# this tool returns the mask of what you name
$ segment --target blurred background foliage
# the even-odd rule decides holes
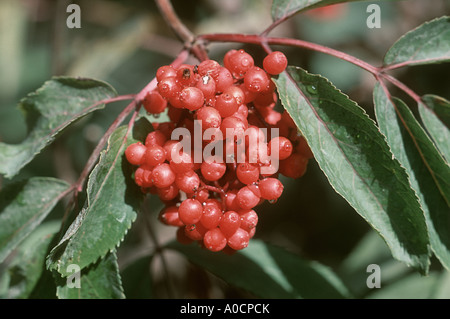
[[[160,16],[154,1],[96,0],[74,1],[81,7],[81,29],[66,28],[67,6],[73,1],[59,0],[0,0],[0,141],[18,144],[26,135],[26,126],[16,105],[22,97],[38,88],[53,75],[92,77],[110,83],[120,95],[137,93],[153,78],[158,67],[170,63],[183,47]],[[371,295],[365,284],[365,267],[372,262],[383,264],[383,284],[404,279],[403,290],[394,287],[383,296],[433,297],[445,292],[434,284],[450,280],[439,273],[430,276],[424,281],[420,276],[393,260],[381,239],[372,232],[362,218],[331,188],[315,162],[311,161],[305,176],[297,180],[283,180],[286,190],[277,204],[266,204],[258,208],[260,219],[255,237],[284,247],[308,259],[316,260],[333,268],[359,296]],[[381,29],[369,29],[366,25],[368,1],[337,5],[331,14],[326,15],[315,12],[299,14],[273,31],[270,35],[298,38],[326,45],[354,55],[375,65],[380,65],[384,53],[402,34],[428,20],[450,13],[450,2],[443,0],[414,0],[410,1],[370,1],[381,6]],[[55,143],[46,149],[13,180],[32,176],[55,176],[70,182],[75,181],[99,138],[126,104],[115,103],[75,123],[61,134]],[[195,34],[216,32],[259,33],[269,25],[271,1],[249,0],[205,0],[191,1],[173,0],[173,6],[183,21]],[[153,297],[247,297],[247,292],[234,289],[200,268],[190,264],[175,253],[165,252],[166,265],[157,259],[152,264]],[[372,92],[374,81],[371,75],[348,63],[329,56],[299,49],[273,47],[285,51],[291,65],[296,65],[329,78],[336,86],[355,100],[372,115]],[[147,217],[141,214],[119,250],[119,261],[124,268],[129,261],[156,249],[155,237],[160,246],[175,237],[174,229],[163,225],[156,220],[160,205],[155,198],[149,200],[150,226],[156,236],[148,236]],[[419,94],[433,93],[450,99],[450,68],[448,64],[414,67],[396,71],[395,75]],[[253,54],[258,64],[265,54],[255,46],[241,46],[237,44],[210,44],[210,57],[221,62],[224,53],[229,49],[242,47]],[[60,217],[65,207],[61,204],[51,217]],[[150,120],[164,121],[168,118],[163,115]],[[6,185],[12,181],[3,178],[0,185]],[[405,97],[414,111],[415,106]],[[193,58],[189,63],[197,63]]]

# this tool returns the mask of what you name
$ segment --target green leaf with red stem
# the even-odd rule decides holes
[[[3,188],[0,194],[0,263],[3,262],[10,252],[38,226],[45,219],[55,206],[60,199],[70,191],[70,186],[65,182],[56,178],[34,177],[27,180],[11,184]]]
[[[424,273],[428,271],[430,250],[426,224],[418,200],[410,186],[405,171],[393,157],[385,140],[372,119],[353,101],[337,89],[326,79],[320,76],[310,74],[300,68],[288,67],[287,72],[282,73],[275,81],[282,103],[306,139],[321,169],[325,174],[333,188],[378,232],[388,245],[394,258],[400,260]]]
[[[450,162],[450,102],[441,97],[433,95],[426,95],[422,97],[422,103],[419,103],[419,112],[425,127],[432,138],[436,146],[448,163]]]
[[[392,69],[407,65],[416,65],[447,62],[450,61],[450,17],[445,16],[425,23],[404,35],[389,49],[384,58],[385,69]]]
[[[82,269],[95,262],[117,247],[121,242],[137,216],[136,212],[139,208],[143,199],[143,194],[132,178],[133,168],[126,160],[124,153],[127,146],[138,141],[137,137],[142,138],[150,129],[150,125],[147,120],[143,119],[135,123],[133,130],[126,126],[119,127],[110,137],[107,149],[101,153],[99,162],[90,174],[87,189],[87,200],[84,207],[73,222],[60,242],[51,252],[47,261],[48,269],[55,269],[64,276],[68,276],[67,269],[68,264],[76,264]]]
[[[438,258],[446,268],[450,270],[450,168],[436,148],[431,140],[415,118],[412,112],[401,100],[391,97],[385,86],[377,84],[374,91],[375,110],[380,130],[386,137],[392,152],[396,158],[407,171],[411,186],[415,191],[425,214],[431,247]]]
[[[91,79],[83,78],[55,77],[50,80],[45,82],[43,86],[20,101],[19,106],[24,115],[28,128],[28,136],[19,144],[8,144],[0,142],[0,173],[10,178],[15,175],[39,153],[55,139],[56,135],[74,121],[94,111],[104,107],[104,103],[97,103],[103,100],[116,96],[116,91],[109,85],[103,82]]]

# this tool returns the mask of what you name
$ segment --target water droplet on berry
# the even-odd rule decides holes
[[[277,202],[277,199],[272,199],[267,201],[271,204],[273,204]]]

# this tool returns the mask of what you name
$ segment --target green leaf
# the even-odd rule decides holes
[[[62,77],[54,77],[35,92],[30,94],[25,98],[21,100],[19,106],[25,117],[28,128],[28,136],[19,144],[13,144],[0,143],[0,173],[9,178],[14,176],[40,152],[44,148],[52,142],[57,134],[74,121],[97,109],[103,108],[104,104],[95,104],[104,99],[112,97],[116,95],[115,90],[106,83],[90,79]]]
[[[387,144],[375,124],[359,106],[336,88],[326,79],[320,76],[310,74],[301,68],[289,67],[288,72],[284,72],[275,80],[282,103],[306,139],[314,154],[316,160],[332,186],[382,237],[390,248],[394,257],[423,272],[427,271],[429,264],[429,244],[425,220],[416,196],[409,185],[407,175],[398,162],[394,160]]]
[[[58,278],[57,296],[61,299],[125,299],[120,277],[116,254],[113,252],[109,252],[106,256],[95,263],[84,269],[79,274],[79,288],[75,284],[77,279],[74,272],[73,277],[63,278]]]
[[[131,131],[127,126],[122,126],[113,133],[109,140],[107,150],[102,152],[99,162],[93,170],[90,175],[87,187],[87,200],[84,207],[69,228],[59,243],[49,255],[48,264],[49,269],[56,269],[65,277],[67,265],[75,263],[83,268],[94,262],[119,245],[136,218],[136,213],[144,196],[132,179],[132,168],[124,158],[124,151],[129,144],[136,142]],[[139,128],[143,125],[135,123],[135,135]]]
[[[384,64],[389,66],[414,65],[445,62],[450,60],[450,17],[445,16],[425,23],[415,29],[410,31],[403,36],[389,49],[384,58]]]
[[[411,274],[406,277],[399,280],[392,284],[385,287],[381,284],[381,288],[376,289],[366,297],[369,299],[429,299],[442,298],[446,299],[450,298],[448,291],[442,290],[442,284],[446,285],[450,284],[448,273],[444,271],[441,273],[433,271],[426,277],[415,274]],[[380,272],[383,272],[382,268]],[[443,293],[439,293],[440,290]]]
[[[56,204],[69,189],[69,185],[60,179],[50,178],[34,177],[27,180],[11,184],[5,187],[0,193],[0,263],[4,260],[12,250],[40,224],[51,211]]]
[[[425,127],[439,150],[448,163],[450,160],[450,130],[449,132],[450,124],[450,102],[438,96],[432,95],[426,95],[421,98],[424,103],[419,103],[419,112]]]
[[[13,260],[9,263],[7,268],[0,280],[8,280],[10,284],[8,294],[0,297],[9,299],[16,298],[28,298],[45,270],[45,258],[54,235],[56,234],[60,227],[60,221],[50,221],[39,225],[17,248]]]
[[[152,287],[153,283],[151,273],[150,264],[152,260],[153,256],[145,256],[140,258],[128,265],[122,270],[121,275],[126,298],[131,299],[148,299],[152,298]]]
[[[406,170],[412,187],[418,196],[425,215],[429,233],[431,248],[446,268],[450,270],[450,211],[449,207],[450,197],[450,168],[435,147],[433,143],[417,121],[407,106],[400,100],[391,97],[389,93],[378,82],[374,91],[375,112],[381,132],[385,135],[394,155]]]
[[[327,267],[317,262],[307,261],[281,248],[268,244],[256,239],[252,239],[248,247],[230,256],[222,253],[212,253],[194,244],[188,245],[182,245],[176,242],[170,243],[167,247],[175,250],[186,256],[191,262],[204,268],[233,285],[245,289],[262,298],[346,298],[350,297],[346,288],[335,274]]]
[[[272,5],[271,11],[272,19],[275,21],[288,18],[302,11],[326,6],[334,4],[344,3],[349,2],[360,1],[362,0],[273,0]]]

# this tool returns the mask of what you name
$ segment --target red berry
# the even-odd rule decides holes
[[[314,157],[314,156],[305,138],[304,137],[300,137],[297,145],[295,148],[296,152],[305,157],[309,159]]]
[[[180,220],[178,216],[178,208],[175,206],[169,206],[160,211],[159,218],[160,221],[167,225],[173,226],[177,226],[179,227],[184,225]]]
[[[249,232],[257,226],[258,221],[258,217],[257,213],[253,210],[242,210],[244,211],[239,211],[241,221],[240,228],[244,229],[245,231]]]
[[[164,162],[166,158],[166,153],[163,147],[155,144],[155,145],[148,146],[145,155],[145,159],[144,161],[146,165],[151,166],[155,166]]]
[[[125,155],[128,162],[133,165],[140,165],[144,162],[145,158],[145,154],[147,149],[141,142],[137,142],[137,143],[130,144],[126,149],[125,151]]]
[[[233,191],[228,191],[225,196],[225,203],[228,210],[231,210],[236,211],[240,209],[240,207],[236,197],[238,190],[231,190]]]
[[[180,153],[182,154],[174,154],[177,156],[171,156],[170,165],[170,166],[175,173],[183,173],[191,170],[195,167],[194,166],[193,160],[191,155],[185,152]]]
[[[179,195],[179,191],[178,187],[174,184],[171,184],[170,186],[162,188],[157,188],[157,193],[159,197],[162,201],[170,201],[174,199]]]
[[[213,77],[213,78],[217,78],[219,74],[221,67],[219,63],[217,61],[213,60],[203,60],[198,66],[198,74],[201,76],[209,75]]]
[[[219,95],[218,95],[215,102],[215,109],[218,110],[219,114],[223,117],[227,117],[233,115],[237,110],[239,105],[238,104],[235,98],[232,94],[227,93],[223,93]]]
[[[176,78],[177,77],[166,77],[157,83],[158,90],[161,96],[167,99],[174,97],[180,92],[181,88]]]
[[[159,130],[155,130],[155,131],[149,133],[146,138],[145,142],[145,146],[149,146],[156,145],[163,146],[164,144],[167,140],[166,136],[160,131]]]
[[[294,178],[298,178],[302,176],[303,176],[306,171],[308,160],[307,158],[297,153],[294,153],[286,159],[279,162],[279,172],[285,176],[287,177]]]
[[[216,92],[223,92],[228,88],[233,85],[234,80],[232,75],[228,69],[224,67],[221,67],[218,75],[215,79],[216,88]]]
[[[245,186],[239,190],[236,196],[236,199],[239,205],[242,209],[251,209],[257,205],[259,204],[261,196],[254,191],[254,189],[249,187],[250,186]]]
[[[281,195],[283,191],[284,187],[280,180],[279,180],[275,178],[268,178],[261,180],[259,183],[259,188],[261,193],[261,197],[267,200],[277,200]]]
[[[272,52],[264,58],[263,63],[263,67],[266,72],[272,75],[277,75],[284,71],[286,69],[288,62],[286,57],[283,52],[277,51],[273,51],[275,52]]]
[[[218,162],[207,160],[205,160],[201,165],[201,172],[204,178],[208,181],[216,181],[220,179],[225,173],[226,169],[226,165],[227,164]]]
[[[222,232],[227,238],[233,235],[240,226],[241,222],[241,218],[239,214],[237,212],[233,211],[228,211],[223,214],[223,215],[218,226]]]
[[[185,199],[180,205],[178,209],[179,217],[182,222],[186,225],[191,224],[195,224],[199,222],[203,214],[203,209],[202,205],[198,200],[194,199]]]
[[[222,118],[218,110],[212,107],[206,106],[204,106],[197,110],[196,114],[197,120],[201,121],[203,131],[204,130],[211,128],[216,128],[220,127],[222,119]]]
[[[204,236],[203,241],[204,244],[207,249],[214,252],[220,251],[225,248],[227,244],[227,240],[225,236],[224,236],[219,228],[215,228],[207,231]]]
[[[166,109],[167,105],[167,100],[164,99],[159,92],[155,91],[151,91],[146,94],[146,95],[142,102],[142,104],[145,110],[149,113],[153,114],[157,114],[161,113]]]
[[[159,83],[162,79],[169,77],[175,77],[177,73],[175,69],[172,66],[168,65],[164,65],[164,66],[159,67],[156,73],[156,78]]]
[[[248,163],[241,163],[237,165],[236,171],[236,175],[239,180],[244,184],[251,184],[256,182],[259,178],[260,171],[258,166]]]
[[[216,83],[214,79],[211,75],[207,74],[208,75],[201,76],[197,83],[196,84],[196,88],[200,89],[204,95],[205,99],[208,99],[213,98],[216,92]]]
[[[179,82],[182,86],[190,86],[195,84],[198,78],[194,71],[194,66],[187,64],[183,64],[177,69],[177,73],[176,77]]]
[[[248,232],[240,228],[238,228],[234,234],[230,237],[228,239],[228,246],[233,249],[236,250],[240,250],[245,248],[249,245],[250,236]]]
[[[224,61],[225,65],[232,73],[235,78],[241,79],[248,70],[254,66],[254,60],[252,56],[243,50],[236,51],[228,56],[228,58]]]
[[[203,209],[203,215],[200,221],[203,226],[208,229],[212,229],[218,226],[222,217],[222,212],[219,206],[215,204],[209,203],[205,203]]]
[[[204,103],[204,97],[203,93],[199,88],[195,87],[185,87],[180,93],[180,100],[184,108],[186,108],[192,111],[196,110],[202,107]]]
[[[189,171],[182,173],[177,174],[175,179],[175,183],[178,188],[182,191],[189,194],[197,191],[200,185],[200,179],[197,173],[196,174],[193,170],[189,170]]]
[[[274,137],[268,144],[268,149],[271,155],[274,156],[278,151],[278,158],[279,160],[283,160],[287,158],[292,154],[293,150],[293,146],[290,140],[285,137],[281,136],[277,137]]]
[[[182,227],[178,227],[177,231],[176,232],[176,238],[178,242],[185,245],[189,244],[193,242],[193,239],[189,238],[186,234],[185,226],[183,225]]]
[[[148,188],[153,186],[152,173],[152,169],[145,166],[141,166],[136,169],[134,176],[135,181],[137,185],[144,188]]]
[[[192,240],[202,240],[204,236],[204,235],[207,231],[207,229],[203,227],[200,223],[196,223],[198,224],[189,224],[185,226],[184,231],[186,236]]]
[[[264,70],[260,68],[255,66],[256,67],[253,67],[247,71],[244,77],[244,82],[245,86],[249,91],[254,92],[262,92],[268,90],[270,85],[270,80],[267,74]]]
[[[154,167],[152,171],[152,176],[153,182],[156,187],[162,188],[170,186],[175,180],[175,174],[167,163],[163,163]]]

